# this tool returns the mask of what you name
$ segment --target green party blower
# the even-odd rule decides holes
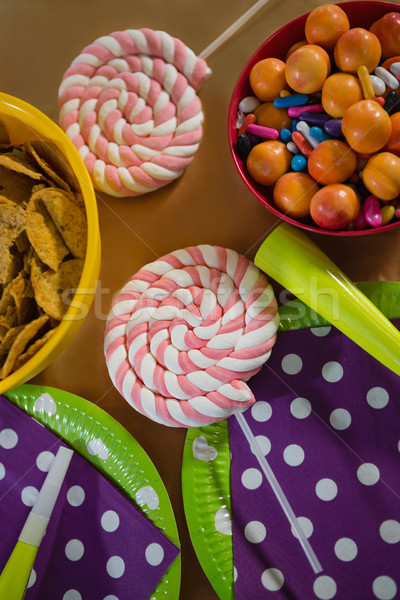
[[[318,247],[303,233],[283,222],[266,239],[260,247],[255,258],[255,263],[258,267],[305,303],[389,369],[400,375],[400,333],[390,322]]]
[[[36,556],[39,547],[45,532],[67,470],[73,454],[73,450],[65,447],[60,447],[41,489],[34,505],[26,521],[12,553],[0,576],[0,600],[23,600],[29,578]]]

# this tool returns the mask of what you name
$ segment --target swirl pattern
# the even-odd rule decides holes
[[[255,399],[246,381],[257,372],[268,358],[275,340],[278,321],[277,305],[271,285],[255,265],[234,251],[215,246],[201,245],[172,252],[145,266],[131,278],[119,293],[108,318],[105,334],[105,356],[111,379],[121,394],[136,410],[157,422],[174,427],[195,427],[221,420],[236,412],[245,410],[254,403]]]
[[[144,29],[115,32],[100,38],[84,49],[65,73],[59,89],[59,120],[62,128],[78,149],[97,189],[118,197],[141,195],[162,187],[180,176],[193,158],[202,136],[203,115],[201,102],[196,92],[211,72],[205,61],[197,57],[184,43],[164,32]]]

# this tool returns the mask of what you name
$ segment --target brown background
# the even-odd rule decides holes
[[[276,220],[247,190],[237,174],[229,153],[226,128],[229,99],[240,71],[256,48],[275,30],[293,18],[321,4],[318,0],[270,0],[268,4],[234,37],[215,53],[208,62],[214,74],[200,91],[206,118],[202,143],[194,161],[178,181],[161,190],[146,196],[130,199],[114,199],[98,193],[98,203],[102,241],[102,264],[99,287],[94,306],[76,338],[55,362],[33,382],[65,389],[96,403],[124,425],[149,454],[165,483],[176,515],[182,547],[181,600],[211,600],[217,597],[197,561],[185,524],[181,493],[181,463],[185,431],[166,428],[150,421],[133,411],[112,386],[105,366],[102,343],[105,320],[114,294],[141,266],[172,250],[201,243],[222,245],[243,253],[251,259]],[[31,103],[57,121],[57,92],[63,73],[82,48],[102,35],[121,29],[146,27],[163,30],[179,38],[198,54],[253,4],[251,0],[68,0],[62,2],[55,0],[2,0],[0,7],[0,25],[1,39],[0,72],[1,90]],[[310,236],[353,280],[399,280],[400,228],[385,234],[348,239],[315,235]]]

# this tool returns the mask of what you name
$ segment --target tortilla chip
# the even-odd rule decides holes
[[[41,195],[44,190],[40,190],[33,195],[30,200],[26,211],[27,217],[26,231],[30,242],[41,260],[50,267],[53,271],[57,270],[60,263],[70,252],[63,240],[51,218],[42,200]]]
[[[24,327],[24,325],[20,325],[10,328],[4,336],[0,345],[0,355],[4,355],[9,351],[17,336]]]
[[[0,379],[4,379],[13,370],[14,364],[19,356],[21,355],[29,344],[46,324],[48,321],[48,316],[42,316],[22,327],[11,346],[6,359],[0,371]]]
[[[0,283],[6,283],[12,280],[16,274],[16,270],[21,261],[20,255],[11,253],[11,249],[12,245],[25,228],[26,222],[26,215],[24,210],[20,207],[16,205],[0,204]]]
[[[23,151],[19,149],[14,149],[10,152],[0,153],[0,165],[12,171],[23,174],[35,180],[43,180],[45,177],[35,164],[31,161]]]
[[[67,191],[78,191],[80,188],[78,181],[66,158],[55,143],[49,140],[35,140],[25,144],[26,152],[35,158],[43,170],[48,175],[63,189]]]
[[[4,311],[0,316],[0,326],[8,328],[14,327],[18,325],[18,316],[15,304],[9,304]]]
[[[18,323],[21,324],[27,323],[33,317],[35,313],[36,304],[34,298],[33,290],[30,279],[24,277],[22,271],[8,286],[8,292],[14,301],[18,319]]]
[[[32,189],[35,184],[34,180],[22,174],[6,168],[0,165],[0,194],[5,197],[21,206],[26,206],[31,196]]]
[[[8,131],[5,125],[1,120],[0,123],[0,144],[3,145],[10,145],[10,140],[9,136]]]
[[[50,270],[45,271],[33,287],[37,304],[43,309],[46,314],[55,319],[61,321],[69,306],[70,300],[74,294],[78,286],[83,267],[84,261],[79,259],[72,259],[61,264],[59,270],[55,272]]]
[[[87,237],[87,228],[86,217],[74,202],[70,198],[73,194],[66,194],[54,188],[46,188],[41,193],[41,197],[52,219],[64,241],[74,257],[83,259],[86,253]]]
[[[45,333],[42,337],[38,339],[30,345],[24,353],[19,356],[15,362],[14,366],[14,370],[18,369],[33,356],[37,353],[40,348],[44,346],[44,345],[52,335],[54,332],[54,328]]]

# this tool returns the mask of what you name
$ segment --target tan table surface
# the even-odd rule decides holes
[[[131,199],[114,199],[98,193],[98,202],[102,243],[102,265],[99,286],[94,304],[78,335],[56,361],[32,382],[63,389],[81,396],[99,405],[121,423],[145,449],[155,464],[169,493],[177,520],[182,548],[181,600],[210,600],[218,598],[198,563],[186,528],[181,493],[181,464],[185,430],[170,429],[151,422],[130,408],[111,384],[103,357],[103,333],[106,319],[114,294],[143,265],[170,251],[190,245],[208,243],[230,247],[252,259],[257,248],[277,221],[252,195],[240,180],[229,154],[226,128],[228,104],[238,75],[253,52],[275,30],[293,18],[307,12],[321,3],[315,0],[270,0],[268,4],[234,37],[215,53],[208,61],[214,74],[200,91],[205,117],[203,140],[194,161],[178,181],[149,195]],[[63,2],[55,0],[3,0],[0,9],[1,54],[0,59],[1,90],[31,103],[57,121],[57,91],[64,71],[85,46],[101,36],[122,29],[148,27],[165,31],[179,38],[198,53],[253,4],[251,0],[148,0],[140,2],[136,0],[70,0]],[[350,239],[311,235],[312,239],[354,280],[400,280],[400,229],[383,234]]]

